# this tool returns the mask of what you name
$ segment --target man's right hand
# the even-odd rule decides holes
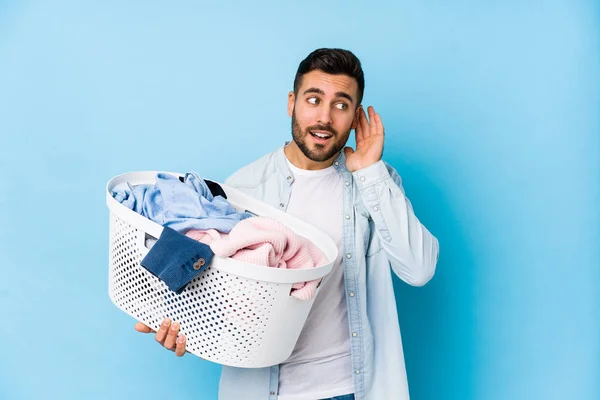
[[[180,328],[179,324],[176,322],[171,323],[170,319],[166,318],[162,323],[157,332],[141,322],[137,322],[134,327],[138,332],[147,333],[156,333],[155,337],[156,341],[169,350],[174,351],[177,356],[180,357],[184,355],[186,351],[185,346],[185,337],[183,334],[178,336]]]

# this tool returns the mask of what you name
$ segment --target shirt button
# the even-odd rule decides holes
[[[361,175],[360,180],[364,182],[366,178],[363,176],[362,177]]]
[[[274,390],[273,392],[272,390],[270,393],[271,396],[274,396],[275,394]]]
[[[352,257],[350,253],[347,253],[346,256],[347,259],[351,259],[351,257]]]
[[[357,369],[355,372],[357,375],[360,374],[360,370]]]
[[[291,176],[286,176],[288,177],[285,179],[290,180],[293,178]]]
[[[378,207],[376,206],[374,207],[373,208],[374,211],[378,211]]]
[[[352,335],[353,337],[357,337],[359,335],[355,332],[353,332]]]
[[[349,186],[350,182],[349,181],[345,181],[345,185],[348,186]]]
[[[351,292],[349,293],[350,297],[354,297],[355,295],[355,293],[353,292]]]
[[[335,164],[337,167],[339,164],[339,162],[336,161]]]
[[[346,214],[345,217],[345,219],[349,220],[350,219],[350,215],[348,214]]]
[[[280,203],[279,207],[280,206],[282,209],[284,207],[284,203]]]

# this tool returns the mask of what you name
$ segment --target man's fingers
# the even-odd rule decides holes
[[[179,332],[180,327],[178,323],[177,322],[173,322],[170,327],[167,334],[166,338],[164,341],[164,347],[168,349],[173,349],[175,346],[176,339]]]
[[[376,121],[374,108],[371,106],[368,107],[369,121],[369,126],[370,130],[369,131],[369,135],[377,132],[377,125]]]
[[[355,138],[357,143],[363,140],[363,129],[362,124],[363,112],[362,107],[356,112],[358,112],[358,116],[357,121],[355,127]]]
[[[363,140],[362,127],[361,129],[360,123],[356,125],[355,132],[355,138],[357,143]]]
[[[359,121],[359,122],[361,126],[361,134],[362,138],[366,138],[366,137],[370,136],[369,126],[369,122],[365,113],[364,109],[361,109],[361,115]]]
[[[146,325],[141,322],[137,322],[134,326],[134,329],[139,332],[144,333],[154,333],[155,331]]]
[[[183,356],[184,355],[186,351],[185,344],[186,340],[184,335],[182,334],[177,337],[176,343],[175,354],[179,357]]]
[[[186,339],[183,334],[178,336],[180,325],[176,322],[172,322],[169,318],[165,318],[161,324],[155,336],[156,341],[169,350],[174,351],[179,358],[186,353],[185,342],[186,344]],[[137,331],[145,333],[156,332],[149,327],[141,322],[137,322],[134,327]]]
[[[162,344],[163,344],[167,336],[168,331],[171,324],[171,321],[167,318],[168,319],[164,319],[155,336],[156,341]]]
[[[381,118],[379,114],[376,114],[375,118],[377,123],[377,125],[378,131],[377,129],[377,134],[384,135],[384,129],[383,124]]]

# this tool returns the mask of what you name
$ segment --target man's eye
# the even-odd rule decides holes
[[[309,97],[307,101],[311,104],[318,104],[318,99],[315,97]]]
[[[336,107],[341,110],[346,110],[348,107],[348,105],[344,103],[338,103],[337,102]]]

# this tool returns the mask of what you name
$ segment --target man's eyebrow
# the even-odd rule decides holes
[[[338,97],[342,97],[347,99],[352,103],[354,103],[354,101],[352,97],[348,94],[340,91],[335,94],[337,98]]]
[[[313,93],[315,93],[323,95],[325,94],[321,89],[313,87],[312,87],[308,89],[302,94]]]
[[[308,93],[315,93],[323,95],[326,94],[321,89],[313,87],[311,87],[304,91],[304,95]],[[341,92],[336,92],[335,95],[337,97],[341,97],[345,98],[351,102],[351,103],[355,103],[352,97],[348,93],[340,91]]]

